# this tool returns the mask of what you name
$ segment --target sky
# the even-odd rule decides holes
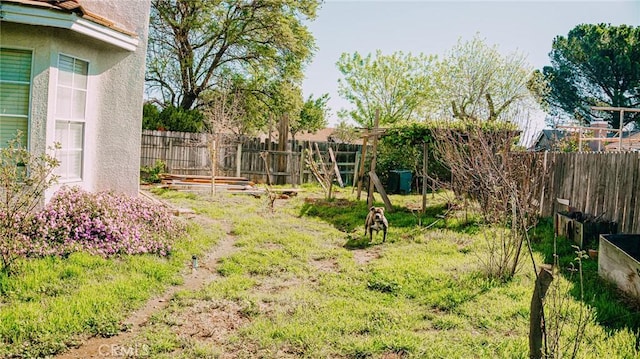
[[[351,108],[350,104],[338,96],[338,80],[341,76],[335,64],[343,52],[352,53],[356,51],[364,55],[380,50],[386,55],[398,51],[442,56],[460,40],[470,40],[477,34],[489,45],[497,45],[501,53],[508,54],[517,51],[525,55],[532,66],[539,69],[549,64],[548,56],[554,37],[559,35],[566,36],[571,29],[580,23],[609,23],[613,25],[627,24],[640,27],[640,0],[628,1],[462,1],[438,1],[422,0],[406,1],[388,0],[384,1],[362,0],[358,1],[324,0],[316,20],[308,24],[315,38],[318,49],[312,61],[306,68],[303,89],[305,98],[312,94],[316,97],[327,92],[330,96],[329,105],[331,111],[329,118],[330,126],[338,123],[336,112],[342,108]],[[533,125],[538,128],[543,126],[542,120]]]

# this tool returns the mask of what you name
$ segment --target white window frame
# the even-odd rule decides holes
[[[63,53],[59,53],[56,64],[58,77],[56,83],[56,108],[54,113],[55,121],[55,134],[56,141],[61,143],[62,148],[56,151],[56,156],[61,161],[61,165],[56,170],[56,174],[60,176],[59,182],[63,183],[76,182],[81,182],[84,176],[86,137],[86,119],[88,96],[90,62],[81,58]],[[61,71],[61,61],[64,57],[72,59],[75,67],[76,62],[80,61],[86,64],[86,80],[84,88],[76,87],[74,83],[76,72],[71,72],[72,78],[71,85],[63,85],[60,83]],[[71,124],[81,124],[81,142],[80,147],[66,147],[69,145],[59,140],[57,132],[60,125],[67,127],[65,135],[67,139],[71,134]],[[66,89],[71,91],[71,99],[68,104],[71,108],[68,116],[62,115],[58,108],[61,89]],[[75,91],[79,91],[84,92],[83,115],[82,117],[73,116],[74,98]],[[79,155],[80,166],[79,167],[79,173],[71,173],[69,167],[62,163],[67,157],[67,155],[74,154]]]
[[[10,114],[0,114],[6,117],[21,118],[25,118],[27,125],[27,130],[24,134],[25,141],[23,144],[28,149],[30,148],[31,118],[31,107],[33,86],[34,56],[34,48],[28,48],[8,46],[0,46],[3,49],[9,50],[26,51],[30,52],[31,57],[30,60],[31,61],[30,65],[29,79],[28,83],[21,81],[4,81],[0,81],[4,83],[13,83],[17,84],[28,85],[27,113],[26,115]],[[0,147],[7,145],[5,144],[0,144]]]

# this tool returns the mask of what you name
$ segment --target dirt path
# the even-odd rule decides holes
[[[223,227],[227,235],[202,258],[198,262],[198,269],[193,271],[189,265],[191,271],[183,275],[184,279],[183,284],[170,287],[161,295],[151,299],[141,308],[130,315],[124,323],[130,329],[125,332],[121,332],[117,335],[108,338],[98,337],[89,338],[79,347],[56,356],[58,359],[81,358],[98,358],[124,356],[136,348],[122,347],[123,344],[128,342],[138,334],[153,314],[167,307],[175,293],[182,290],[197,290],[217,278],[216,265],[220,259],[231,255],[237,251],[235,244],[236,238],[230,234],[230,224],[222,223]],[[203,225],[213,223],[211,219],[200,217],[198,219]]]

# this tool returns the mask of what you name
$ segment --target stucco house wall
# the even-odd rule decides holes
[[[29,133],[29,145],[31,150],[40,153],[55,141],[55,110],[58,73],[58,56],[62,54],[88,62],[87,96],[85,118],[82,181],[64,182],[58,185],[77,185],[89,191],[112,190],[134,195],[138,192],[141,128],[145,64],[150,2],[139,0],[78,0],[72,2],[80,4],[85,11],[104,17],[116,25],[109,29],[102,24],[89,21],[88,26],[106,27],[106,31],[125,38],[125,45],[71,28],[62,28],[22,22],[17,12],[23,10],[28,13],[35,11],[40,15],[50,13],[54,16],[82,17],[64,9],[35,6],[33,1],[11,1],[3,0],[0,5],[7,15],[1,19],[0,44],[3,48],[32,50],[32,72]],[[57,188],[52,188],[47,194],[49,198]]]

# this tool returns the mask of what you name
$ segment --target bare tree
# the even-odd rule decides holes
[[[244,118],[245,114],[244,99],[243,93],[238,90],[220,90],[212,92],[207,95],[207,99],[210,104],[203,112],[205,119],[206,132],[212,134],[225,133],[233,134],[239,140],[245,133],[245,125]]]
[[[211,99],[210,104],[204,112],[205,118],[205,127],[207,134],[206,141],[207,141],[211,162],[211,195],[213,196],[215,192],[215,178],[218,166],[218,158],[220,139],[225,133],[233,133],[237,142],[241,141],[241,133],[239,130],[243,124],[244,108],[241,103],[242,99],[239,92],[217,91],[210,95]]]
[[[451,170],[453,178],[453,190],[460,195],[464,194],[478,203],[485,221],[492,224],[500,224],[492,230],[506,229],[500,235],[492,234],[491,238],[502,243],[489,242],[489,257],[486,262],[488,275],[506,280],[515,275],[522,253],[522,248],[529,231],[536,222],[539,209],[539,201],[543,188],[543,173],[549,169],[543,158],[535,154],[522,152],[514,153],[510,152],[518,133],[513,125],[507,124],[496,126],[482,126],[476,123],[465,122],[455,127],[444,128],[434,131],[436,146],[444,162]]]
[[[579,347],[584,337],[585,326],[589,319],[584,306],[579,307],[576,317],[572,316],[566,298],[562,297],[559,281],[553,281],[554,274],[558,269],[557,257],[554,252],[554,265],[535,264],[529,231],[537,222],[546,178],[553,164],[552,155],[527,152],[510,152],[518,132],[508,125],[490,127],[466,123],[455,128],[448,128],[434,131],[439,152],[455,178],[453,185],[456,192],[467,196],[478,203],[485,220],[489,224],[486,237],[488,255],[480,259],[488,276],[506,281],[514,276],[524,253],[529,254],[536,279],[531,302],[530,331],[529,341],[531,358],[556,357],[577,357]],[[572,271],[579,274],[582,295],[582,272],[581,261],[584,257],[584,252],[577,249],[577,267]],[[574,322],[575,332],[570,334],[567,322]],[[561,342],[568,337],[570,343]]]

